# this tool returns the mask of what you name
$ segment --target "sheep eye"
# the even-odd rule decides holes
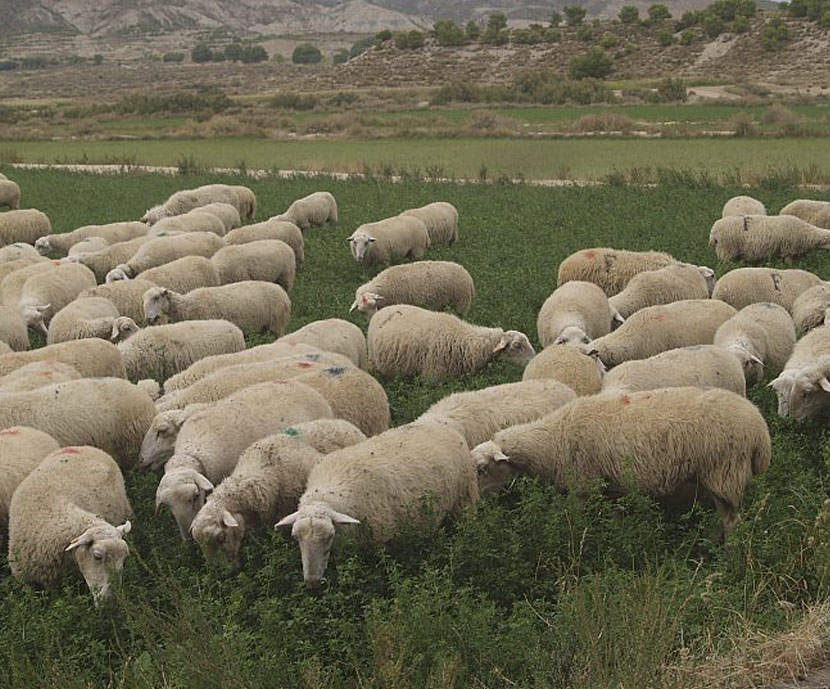
[[[93,551],[93,559],[99,562],[103,560],[103,555],[101,552],[97,551]]]

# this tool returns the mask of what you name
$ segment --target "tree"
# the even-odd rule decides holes
[[[221,50],[217,50],[212,52],[211,58],[213,62],[225,62],[226,58],[225,52]]]
[[[388,40],[392,39],[392,34],[390,30],[385,29],[375,34],[375,41],[376,45],[381,45]]]
[[[667,7],[664,3],[653,3],[648,9],[649,18],[653,21],[658,21],[670,19],[672,15]]]
[[[394,37],[395,44],[398,49],[416,49],[424,46],[424,36],[422,32],[415,30],[407,32],[400,32],[395,34]]]
[[[551,27],[558,27],[561,23],[563,19],[562,14],[557,11],[553,11],[550,16],[549,22]]]
[[[462,45],[465,41],[465,36],[463,31],[452,19],[443,19],[434,23],[433,28],[433,34],[440,46],[453,46]]]
[[[609,75],[613,69],[613,59],[608,55],[599,47],[594,47],[589,51],[572,59],[569,66],[569,72],[572,78],[576,79],[591,78],[603,79]]]
[[[209,46],[205,43],[198,43],[191,51],[191,60],[195,63],[206,63],[212,61],[212,52]]]
[[[618,17],[623,24],[635,24],[639,22],[639,11],[637,7],[633,5],[626,5],[621,8]]]
[[[104,56],[101,54],[97,54],[97,53],[93,55],[93,64],[98,65],[102,64],[104,60]]]
[[[257,63],[267,61],[269,55],[262,45],[248,45],[243,48],[241,57],[241,61],[246,64]]]
[[[322,55],[319,49],[313,45],[308,43],[304,43],[296,46],[292,54],[292,62],[296,64],[318,64],[322,59]]]
[[[242,59],[243,48],[241,43],[236,42],[228,44],[225,48],[225,55],[228,61],[236,62]]]
[[[332,63],[336,65],[346,63],[349,58],[349,51],[345,49],[339,49],[333,53],[332,58]]]
[[[666,47],[670,45],[674,42],[674,37],[672,32],[668,29],[664,29],[659,31],[657,36],[659,44],[663,47]]]
[[[707,12],[705,12],[702,21],[702,28],[709,38],[715,38],[725,31],[725,25],[722,19],[715,14]]]
[[[481,34],[481,29],[475,21],[471,20],[467,23],[465,31],[466,37],[469,41],[474,41],[478,40]]]
[[[371,37],[366,37],[353,43],[349,51],[349,59],[353,59],[375,45],[375,40]]]
[[[577,26],[582,24],[587,12],[581,5],[564,5],[563,10],[568,26]]]
[[[765,49],[769,51],[774,51],[780,49],[785,42],[789,39],[789,30],[787,26],[781,19],[776,17],[768,21],[763,28],[761,34],[762,43]]]
[[[504,13],[498,12],[489,15],[486,29],[481,40],[485,42],[500,45],[506,43],[509,39],[506,31],[507,23],[507,18]]]

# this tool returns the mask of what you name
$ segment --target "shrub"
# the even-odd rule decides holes
[[[339,49],[333,53],[332,58],[332,64],[342,64],[348,61],[349,57],[349,51],[345,49]]]
[[[701,11],[690,10],[685,12],[684,12],[680,19],[675,24],[675,31],[681,31],[684,29],[700,24],[703,17],[703,12]]]
[[[694,42],[695,36],[694,30],[687,28],[681,32],[680,40],[680,44],[684,46],[690,45]]]
[[[465,30],[466,38],[471,41],[475,41],[479,39],[481,35],[481,29],[475,21],[471,20],[467,24]]]
[[[762,117],[762,122],[766,124],[779,123],[792,123],[798,121],[798,116],[792,110],[781,104],[777,103],[770,106],[764,113]]]
[[[748,18],[743,16],[739,16],[734,20],[733,25],[733,31],[738,34],[746,33],[749,30],[750,26]]]
[[[753,17],[756,13],[756,7],[755,0],[716,0],[705,9],[707,11],[716,15],[721,18],[724,22],[732,22],[738,17]]]
[[[551,27],[557,27],[561,24],[563,19],[562,14],[557,11],[553,11],[550,16],[549,23]]]
[[[296,46],[292,54],[292,62],[296,64],[316,64],[320,62],[322,58],[322,55],[319,49],[315,46],[309,43],[303,43]]]
[[[263,62],[268,60],[268,54],[262,45],[248,45],[243,48],[240,59],[243,63],[247,64]]]
[[[662,80],[657,87],[657,93],[660,101],[665,102],[685,102],[687,99],[687,91],[686,86],[682,79],[677,79],[667,78]]]
[[[702,27],[707,36],[711,38],[715,38],[721,34],[726,28],[722,19],[715,14],[705,13],[702,22]]]
[[[648,11],[649,18],[653,21],[660,21],[670,19],[672,16],[667,6],[663,3],[655,3],[648,7]]]
[[[549,28],[544,31],[543,38],[546,43],[559,43],[562,39],[562,34],[560,30],[551,28]]]
[[[639,22],[639,9],[633,5],[624,5],[619,12],[618,17],[623,24],[635,24]]]
[[[234,42],[225,46],[224,52],[227,60],[234,62],[240,61],[242,59],[243,49],[243,45],[239,42]]]
[[[222,62],[226,61],[226,56],[224,51],[212,51],[212,62]]]
[[[741,112],[734,116],[731,121],[733,133],[735,137],[746,137],[756,135],[756,127],[748,114]]]
[[[397,48],[404,50],[421,48],[424,44],[424,36],[422,32],[415,30],[407,32],[399,32],[394,35],[394,41]]]
[[[205,43],[198,43],[191,51],[190,56],[192,62],[200,64],[210,62],[212,59],[212,52],[209,46]]]
[[[577,29],[576,36],[578,39],[584,42],[592,42],[594,35],[591,25],[583,24]]]
[[[587,13],[585,8],[580,5],[564,5],[563,10],[568,26],[578,26],[582,24]]]
[[[186,55],[182,52],[169,52],[164,54],[162,58],[163,62],[168,62],[179,63],[183,61]]]
[[[42,69],[47,67],[50,63],[53,64],[48,57],[40,55],[30,56],[24,57],[21,61],[21,67],[25,69]]]
[[[374,41],[375,39],[375,44],[379,46],[388,41],[392,39],[392,33],[389,29],[385,29],[375,34]]]
[[[604,112],[602,113],[586,115],[578,119],[575,123],[575,130],[583,132],[630,132],[634,125],[634,120],[626,115],[612,112]]]
[[[601,38],[599,42],[600,46],[605,49],[609,49],[614,47],[618,45],[619,41],[618,37],[614,33],[606,32]]]
[[[507,25],[507,18],[504,13],[498,12],[489,15],[486,29],[482,37],[483,42],[499,45],[506,43],[509,39],[506,31]]]
[[[318,101],[317,97],[312,94],[306,94],[289,91],[278,92],[271,98],[270,105],[277,108],[297,110],[311,110],[317,105]]]
[[[444,46],[453,46],[462,45],[466,39],[464,32],[452,19],[443,19],[434,23],[432,33],[439,45]]]
[[[349,51],[349,59],[353,59],[375,45],[374,37],[367,37],[353,43]]]
[[[16,60],[2,60],[0,63],[0,71],[9,71],[18,68],[19,64]]]
[[[674,36],[671,30],[667,29],[662,29],[664,30],[659,31],[657,36],[659,44],[664,47],[671,45],[674,41]]]
[[[570,61],[569,68],[569,73],[571,77],[578,80],[586,78],[595,78],[602,79],[608,76],[613,70],[613,58],[608,55],[599,47],[595,47],[586,53],[575,57]]]
[[[785,42],[789,40],[789,30],[787,26],[781,19],[776,17],[768,21],[764,26],[761,33],[762,44],[765,50],[771,51],[775,51],[781,48]]]

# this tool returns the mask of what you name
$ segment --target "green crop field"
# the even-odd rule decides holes
[[[774,454],[770,471],[754,480],[744,497],[740,520],[726,545],[719,543],[719,519],[709,507],[698,504],[685,513],[638,494],[607,501],[598,489],[582,501],[530,479],[517,480],[502,494],[487,498],[457,521],[407,531],[384,549],[373,546],[361,529],[337,535],[326,582],[316,591],[305,590],[298,548],[288,535],[266,527],[246,534],[240,571],[231,573],[209,570],[195,544],[182,542],[169,512],[152,515],[157,475],[133,471],[125,476],[135,514],[122,591],[112,608],[96,611],[82,579],[72,576],[56,591],[35,591],[13,579],[0,555],[0,688],[124,689],[421,688],[751,687],[820,659],[827,650],[826,600],[830,559],[829,507],[830,449],[825,425],[799,427],[776,416],[775,396],[761,385],[748,393],[769,422]],[[655,187],[542,188],[522,185],[275,179],[252,181],[230,176],[99,175],[3,168],[23,189],[23,205],[45,210],[58,233],[84,224],[134,218],[175,190],[215,181],[250,184],[259,199],[258,219],[265,219],[312,190],[327,189],[339,200],[340,223],[306,232],[306,259],[293,290],[292,330],[312,320],[331,317],[362,319],[347,312],[357,286],[375,274],[352,261],[344,240],[357,225],[438,199],[453,202],[460,212],[460,238],[456,246],[434,248],[427,257],[459,261],[472,273],[477,291],[469,321],[526,331],[534,342],[536,313],[555,285],[558,262],[576,249],[594,246],[665,250],[687,261],[711,265],[720,273],[736,265],[719,265],[707,244],[709,229],[728,197],[749,192],[775,212],[794,197],[818,195],[782,186],[753,189],[726,188],[694,175],[680,175]],[[502,362],[480,373],[441,384],[384,378],[395,424],[407,423],[447,393],[521,379],[521,370]],[[168,142],[154,153],[174,163],[183,146],[213,148],[212,163],[223,145],[230,160],[247,156],[250,165],[279,163],[272,144],[260,141],[233,148],[229,142]],[[830,255],[815,251],[797,264],[830,279]],[[526,148],[525,156],[541,162],[541,152]],[[101,144],[100,151],[115,155],[115,144]],[[649,142],[628,144],[632,154]],[[502,142],[504,155],[517,142]]]

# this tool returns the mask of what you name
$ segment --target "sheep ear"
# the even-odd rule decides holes
[[[238,522],[228,510],[225,510],[223,514],[223,525],[230,528],[235,528],[239,526]]]
[[[508,342],[507,338],[503,336],[497,344],[492,348],[492,353],[497,353],[503,350],[508,346]]]
[[[86,531],[71,541],[67,547],[65,548],[65,552],[69,552],[79,547],[86,546],[93,542],[93,538],[91,534]]]
[[[346,243],[348,243],[352,241],[353,240],[353,236],[354,235],[350,236],[345,239]]]
[[[758,357],[754,355],[750,354],[750,356],[749,361],[754,364],[761,365],[763,365],[763,361]]]
[[[122,537],[130,533],[131,531],[131,523],[128,519],[123,524],[116,527],[117,531],[121,534]]]
[[[496,452],[493,456],[494,461],[499,462],[505,461],[509,462],[509,457],[505,454],[503,452],[499,451],[500,452]]]
[[[165,502],[165,495],[167,491],[163,491],[156,494],[155,503],[154,515],[155,517],[158,513],[162,504]]]
[[[48,311],[48,310],[51,306],[51,304],[44,304],[46,305],[41,305],[35,306],[35,310],[41,315],[42,315]]]
[[[333,510],[331,516],[333,524],[360,524],[360,521],[348,515],[334,511]]]
[[[830,325],[830,308],[829,308],[825,310],[823,325]]]
[[[830,382],[826,376],[823,376],[818,382],[818,383],[822,390],[826,392],[830,392]]]
[[[288,515],[276,523],[274,528],[286,527],[291,526],[296,522],[299,517],[299,512],[295,512]]]
[[[368,237],[368,241],[371,242],[375,242],[377,238],[369,236],[371,237]]]
[[[349,310],[349,313],[353,312],[358,306],[358,302],[356,299],[351,306]]]
[[[196,474],[195,478],[195,482],[198,488],[204,492],[208,493],[214,490],[214,485],[204,476],[200,474]]]
[[[112,328],[110,340],[116,340],[120,336],[120,332],[118,324],[117,319],[114,318]]]

